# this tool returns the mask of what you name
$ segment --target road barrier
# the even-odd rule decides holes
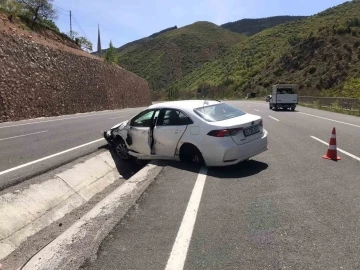
[[[331,97],[322,97],[304,96],[300,96],[299,99],[299,103],[312,105],[313,106],[320,109],[325,108],[336,110],[345,110],[353,113],[354,114],[360,114],[360,99],[351,98]]]

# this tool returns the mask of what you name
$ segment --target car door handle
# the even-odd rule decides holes
[[[180,132],[180,130],[175,130],[175,134],[181,133]]]

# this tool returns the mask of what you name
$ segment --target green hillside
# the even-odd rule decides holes
[[[168,84],[177,80],[188,74],[205,63],[220,56],[232,46],[245,38],[243,35],[229,31],[209,22],[197,22],[188,26],[166,32],[149,39],[124,48],[119,50],[119,64],[123,67],[135,73],[148,80],[151,88],[155,90],[165,89]]]
[[[276,16],[272,17],[255,19],[244,19],[233,22],[229,22],[220,26],[224,28],[233,32],[244,34],[248,36],[254,35],[264,30],[278,25],[297,20],[306,19],[306,16]]]
[[[231,96],[239,96],[247,92],[254,91],[264,94],[270,85],[277,83],[299,83],[301,92],[314,95],[345,95],[341,92],[343,87],[348,88],[360,86],[360,41],[360,0],[355,0],[330,9],[304,20],[296,21],[265,30],[235,45],[220,58],[207,63],[179,80],[170,86],[181,91],[193,91],[198,88]],[[356,90],[354,95],[360,91]]]

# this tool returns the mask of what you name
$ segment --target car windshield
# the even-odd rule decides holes
[[[209,122],[213,122],[222,121],[244,115],[246,113],[225,103],[219,103],[221,104],[217,104],[198,108],[194,109],[195,113],[199,115],[200,117]]]

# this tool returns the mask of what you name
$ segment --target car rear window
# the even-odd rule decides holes
[[[225,103],[219,103],[221,104],[217,104],[198,108],[194,109],[194,112],[198,115],[205,120],[209,122],[223,121],[229,119],[241,116],[245,114],[247,114],[246,113]]]

